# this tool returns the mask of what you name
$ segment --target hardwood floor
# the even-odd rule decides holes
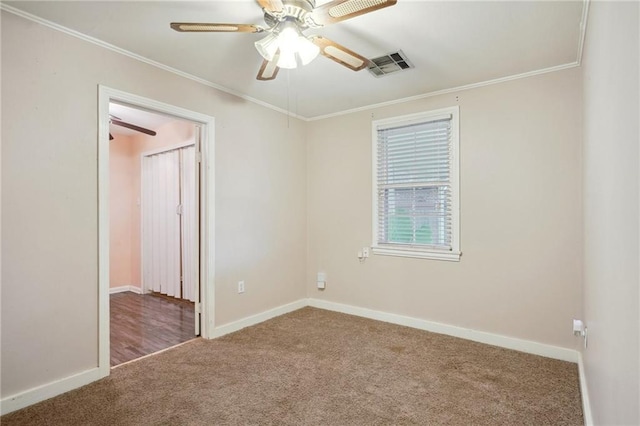
[[[194,338],[194,303],[186,300],[182,300],[153,293],[142,295],[131,292],[110,294],[110,361],[111,367],[167,348]]]

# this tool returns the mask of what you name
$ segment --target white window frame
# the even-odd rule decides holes
[[[459,106],[455,106],[446,108],[407,115],[372,121],[372,187],[373,235],[372,250],[373,254],[450,261],[459,261],[461,255],[460,246],[460,199],[459,176],[460,172],[459,161]],[[378,244],[378,180],[377,176],[378,166],[378,129],[383,128],[435,120],[446,115],[451,115],[451,162],[450,166],[451,200],[451,219],[452,231],[451,250],[447,250],[430,247],[420,247],[416,245],[409,247],[404,247],[392,244]]]

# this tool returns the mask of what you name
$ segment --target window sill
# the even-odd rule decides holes
[[[457,252],[429,250],[424,250],[383,247],[372,247],[372,251],[374,254],[381,255],[403,257],[418,258],[459,262],[461,253]]]

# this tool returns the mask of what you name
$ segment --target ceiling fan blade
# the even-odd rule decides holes
[[[156,132],[152,130],[151,130],[138,126],[125,122],[113,119],[109,122],[112,124],[127,128],[133,130],[153,136],[155,136]]]
[[[259,4],[265,11],[273,13],[273,12],[277,13],[282,11],[284,7],[282,0],[256,0]]]
[[[248,24],[211,23],[193,23],[175,22],[170,24],[171,28],[179,32],[235,32],[256,33],[264,31],[264,28],[256,25]]]
[[[314,9],[311,15],[311,19],[318,25],[328,25],[358,16],[384,8],[395,5],[398,0],[335,0],[322,5]]]
[[[277,65],[277,60],[270,61],[264,60],[257,75],[257,79],[262,81],[266,81],[275,79],[278,73],[279,69]]]
[[[310,40],[319,47],[322,55],[352,70],[357,71],[364,69],[369,65],[370,61],[366,58],[339,44],[330,40],[320,36],[316,36]]]

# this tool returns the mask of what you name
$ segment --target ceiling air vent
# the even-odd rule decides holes
[[[380,77],[400,71],[412,68],[414,67],[408,60],[405,54],[400,49],[400,51],[376,58],[370,59],[369,71],[376,77]]]

